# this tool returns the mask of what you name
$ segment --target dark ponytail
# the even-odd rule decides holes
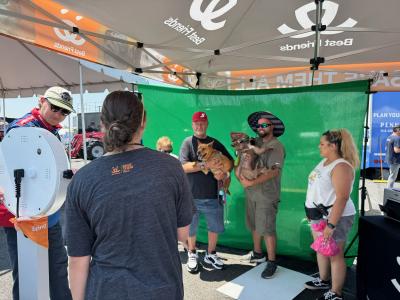
[[[109,94],[108,94],[104,101],[101,114],[101,120],[105,129],[105,133],[104,140],[106,151],[110,152],[118,149],[124,151],[143,121],[144,115],[144,109],[143,104],[135,93],[128,91],[115,91]]]

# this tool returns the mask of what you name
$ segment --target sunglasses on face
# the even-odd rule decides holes
[[[272,126],[272,124],[264,123],[260,123],[262,124],[257,124],[256,123],[255,128],[259,129],[257,128],[266,128],[270,126]]]
[[[50,110],[55,113],[58,112],[60,112],[63,116],[67,116],[72,112],[63,108],[61,108],[52,104],[46,99],[48,103],[50,106]]]

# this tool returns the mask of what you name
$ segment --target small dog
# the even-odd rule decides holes
[[[216,179],[224,178],[223,181],[224,191],[229,194],[228,188],[229,186],[230,180],[229,176],[231,167],[231,161],[224,155],[219,151],[213,148],[213,142],[207,143],[209,144],[199,142],[198,145],[197,156],[201,161],[206,163],[210,166],[210,170],[206,169],[202,170],[204,174],[208,174],[209,171],[211,171]]]
[[[231,145],[236,151],[239,158],[239,163],[237,169],[237,174],[249,180],[254,180],[260,175],[268,171],[268,169],[262,166],[260,161],[258,160],[258,156],[269,150],[268,148],[254,146],[254,139],[249,137],[247,134],[239,132],[232,132],[230,133],[232,143]]]

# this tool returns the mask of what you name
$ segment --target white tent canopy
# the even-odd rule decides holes
[[[188,74],[197,73],[203,83],[216,81],[224,77],[232,83],[243,70],[254,70],[253,74],[257,74],[256,70],[263,69],[295,67],[306,70],[326,66],[331,76],[351,71],[362,73],[359,78],[372,77],[377,78],[377,73],[392,77],[400,77],[400,72],[384,65],[362,68],[353,64],[378,63],[376,64],[400,62],[400,24],[398,20],[400,1],[396,0],[377,1],[373,0],[334,0],[330,1],[292,0],[275,1],[199,0],[184,1],[178,0],[161,1],[119,0],[117,5],[111,1],[85,0],[87,1],[56,0],[67,9],[71,9],[139,42],[138,47],[144,51],[155,50],[175,63],[185,66]],[[135,66],[137,71],[154,72],[166,64],[155,60],[150,63],[144,62]],[[319,30],[313,31],[312,26],[319,23]],[[353,66],[343,70],[340,66],[349,64]],[[281,70],[282,74],[294,70]],[[246,72],[247,76],[252,77],[252,72]]]
[[[48,87],[55,86],[62,86],[74,93],[80,93],[79,60],[69,57],[38,47],[16,40],[2,36],[0,36],[0,88],[1,96],[7,98],[13,98],[18,96],[27,97],[43,94]],[[102,92],[106,89],[113,90],[122,89],[128,86],[124,82],[96,71],[87,68],[83,68],[83,82],[84,88],[90,92]]]
[[[279,1],[197,0],[184,1],[180,0],[157,1],[127,0],[110,1],[88,0],[83,1],[65,0],[48,1],[42,0],[15,0],[0,6],[0,32],[77,57],[135,73],[148,75],[181,85],[214,88],[241,88],[243,83],[265,82],[264,87],[308,85],[371,78],[380,85],[377,89],[400,90],[400,25],[397,14],[400,9],[400,0],[377,1],[373,0],[285,0]]]

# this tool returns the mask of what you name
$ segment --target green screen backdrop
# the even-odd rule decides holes
[[[278,236],[277,253],[283,255],[289,255],[312,260],[315,254],[310,248],[312,241],[309,226],[305,218],[304,205],[306,194],[308,175],[321,159],[318,146],[321,134],[328,129],[337,128],[347,128],[352,134],[361,154],[363,131],[363,125],[367,107],[369,85],[368,81],[355,81],[355,82],[297,88],[241,91],[193,90],[142,85],[138,87],[144,98],[144,102],[147,113],[147,125],[144,136],[144,144],[153,149],[158,138],[162,136],[169,136],[174,144],[174,153],[178,155],[180,146],[185,137],[192,135],[191,116],[196,111],[205,111],[209,119],[208,135],[221,141],[235,158],[234,152],[230,145],[230,131],[244,132],[252,136],[256,136],[247,123],[248,115],[256,111],[269,111],[278,116],[285,124],[285,133],[278,139],[285,145],[286,157],[282,177],[282,191],[277,220],[277,232]],[[245,224],[245,201],[243,189],[232,173],[231,192],[224,209],[225,232],[220,235],[218,244],[241,249],[252,249],[252,237]],[[199,225],[198,240],[207,243],[207,229],[203,218]],[[351,198],[358,208],[358,197],[359,173],[358,170]],[[357,231],[357,218],[349,238],[350,242]],[[349,254],[356,254],[357,246],[350,248]]]

